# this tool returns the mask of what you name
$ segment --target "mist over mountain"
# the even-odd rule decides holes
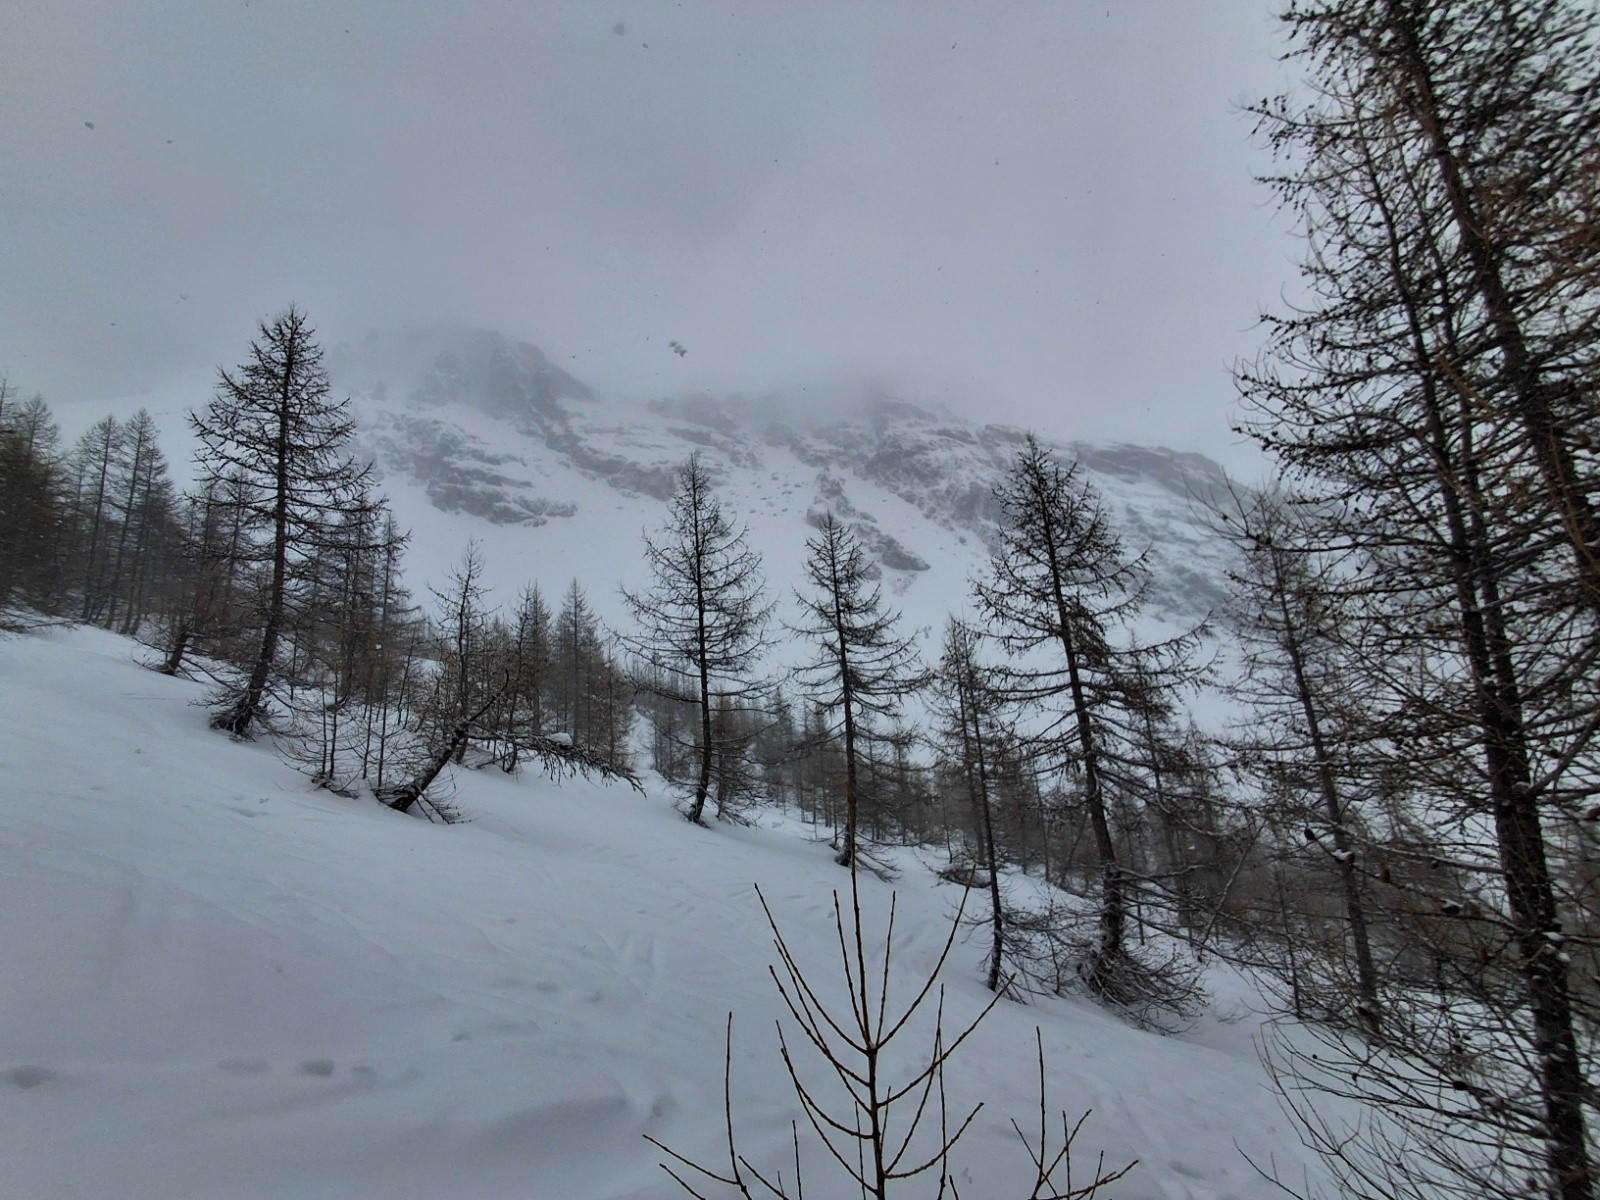
[[[556,587],[572,576],[600,589],[611,564],[624,576],[636,573],[640,532],[659,525],[679,466],[697,452],[768,561],[768,574],[783,589],[796,580],[804,541],[827,511],[850,524],[875,559],[885,586],[913,618],[932,625],[961,604],[996,535],[993,483],[1007,470],[1028,431],[961,418],[944,406],[843,385],[760,396],[685,395],[639,403],[607,397],[558,365],[535,345],[494,331],[439,328],[342,343],[329,354],[335,383],[355,399],[363,442],[377,463],[400,517],[414,529],[417,564],[427,573],[444,569],[470,537],[480,540],[506,583],[534,576]],[[1200,619],[1222,598],[1222,552],[1199,512],[1224,479],[1221,467],[1201,454],[1157,447],[1062,440],[1037,430],[1041,441],[1079,466],[1106,503],[1131,552],[1146,554],[1152,571],[1151,614],[1185,625]]]

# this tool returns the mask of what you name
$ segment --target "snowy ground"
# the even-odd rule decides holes
[[[796,827],[694,829],[661,794],[484,773],[462,779],[457,798],[473,822],[447,828],[313,790],[266,746],[235,744],[206,730],[197,686],[140,669],[132,643],[93,630],[62,630],[0,640],[0,1194],[36,1200],[238,1198],[448,1200],[632,1198],[677,1196],[644,1133],[708,1160],[719,1152],[723,1021],[735,1012],[734,1092],[744,1149],[773,1163],[796,1108],[775,1049],[771,942],[752,887],[759,881],[802,963],[828,978],[831,890],[846,878]],[[1042,1026],[1053,1109],[1092,1110],[1079,1162],[1142,1160],[1109,1194],[1129,1200],[1262,1200],[1278,1194],[1246,1164],[1241,1148],[1298,1182],[1306,1157],[1264,1083],[1240,981],[1219,977],[1217,1012],[1180,1038],[1137,1032],[1088,1004],[1058,999],[997,1008],[955,1059],[957,1098],[987,1102],[958,1154],[966,1200],[1026,1196],[1032,1181],[1009,1119],[1036,1120],[1034,1026]],[[906,991],[936,957],[958,896],[907,856],[900,881],[896,976]],[[960,945],[947,970],[951,1026],[982,1008],[981,946]],[[812,1200],[852,1194],[819,1168],[807,1183]],[[872,911],[883,912],[890,885],[865,882]]]

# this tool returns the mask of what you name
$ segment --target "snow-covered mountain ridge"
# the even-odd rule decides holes
[[[613,580],[595,576],[596,559],[613,560],[626,577],[638,552],[638,532],[660,524],[678,466],[697,452],[769,562],[769,575],[783,587],[796,582],[803,543],[825,510],[849,522],[882,568],[886,586],[914,619],[930,626],[961,604],[995,537],[993,487],[1019,449],[1025,432],[882,396],[800,395],[776,400],[686,395],[640,405],[606,398],[558,367],[533,345],[486,332],[346,343],[330,356],[337,387],[355,396],[364,445],[374,454],[403,522],[417,530],[418,557],[432,573],[451,561],[470,536],[482,541],[506,581],[528,578],[510,565],[538,564],[536,575],[559,586],[570,576],[604,589]],[[1075,462],[1105,500],[1131,551],[1147,553],[1152,572],[1151,611],[1175,624],[1193,624],[1215,606],[1222,594],[1223,552],[1198,510],[1222,483],[1222,469],[1202,455],[1158,448],[1042,439]]]

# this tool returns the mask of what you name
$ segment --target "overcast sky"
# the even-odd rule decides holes
[[[1254,317],[1292,280],[1297,246],[1255,175],[1269,166],[1239,102],[1283,89],[1282,47],[1268,0],[820,3],[437,0],[15,0],[0,9],[0,372],[58,405],[189,388],[203,402],[216,364],[239,361],[257,319],[297,301],[329,340],[432,319],[481,323],[536,343],[581,378],[613,394],[645,397],[697,389],[762,393],[859,380],[1063,437],[1118,438],[1228,452],[1229,363],[1260,344]]]

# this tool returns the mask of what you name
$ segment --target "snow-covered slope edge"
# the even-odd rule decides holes
[[[733,1082],[746,1149],[763,1158],[784,1144],[793,1105],[772,1040],[778,1004],[765,973],[771,944],[751,888],[758,880],[802,960],[826,978],[829,889],[842,881],[824,849],[783,828],[697,830],[660,798],[620,789],[473,774],[459,785],[472,824],[444,828],[313,790],[266,747],[234,744],[205,730],[197,686],[139,669],[132,644],[93,630],[63,630],[0,640],[0,907],[0,1143],[9,1194],[32,1197],[466,1199],[673,1196],[644,1132],[696,1155],[718,1152],[723,1014],[737,1013]],[[1095,1110],[1082,1149],[1142,1163],[1114,1194],[1131,1199],[1270,1196],[1234,1145],[1298,1178],[1301,1153],[1267,1090],[1250,1046],[1250,1024],[1207,1021],[1185,1038],[1141,1034],[1088,1005],[1055,1000],[998,1007],[958,1057],[957,1098],[987,1102],[961,1150],[969,1197],[1025,1195],[1023,1159],[1007,1121],[1033,1113],[1033,1025],[1042,1024],[1054,1106]],[[897,978],[906,987],[936,956],[956,895],[911,863],[901,881]],[[984,1004],[977,945],[961,947],[947,972],[949,1021],[956,1026]],[[881,914],[889,887],[869,881],[869,903]]]

